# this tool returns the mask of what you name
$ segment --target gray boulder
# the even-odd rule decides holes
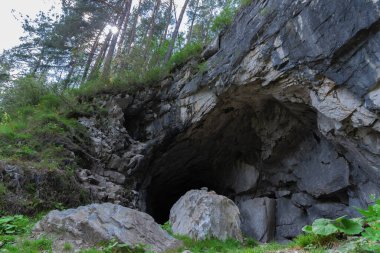
[[[137,245],[146,245],[147,248],[155,252],[163,252],[169,249],[179,247],[181,242],[173,238],[166,232],[147,214],[128,208],[122,206],[109,203],[103,204],[94,204],[80,207],[76,209],[70,209],[63,211],[52,211],[34,226],[33,233],[37,237],[41,235],[51,236],[54,242],[53,245],[55,252],[61,252],[64,243],[70,243],[76,248],[86,248],[95,246],[102,242],[114,239],[118,241],[132,246]]]
[[[212,192],[208,192],[205,190],[191,190],[179,199],[172,208],[170,212],[170,223],[175,234],[186,235],[197,240],[201,240],[212,237],[224,240],[231,238],[242,241],[242,234],[240,228],[240,213],[238,208],[233,201],[225,197]]]

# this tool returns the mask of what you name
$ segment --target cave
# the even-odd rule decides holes
[[[147,210],[155,219],[159,224],[168,221],[170,208],[177,200],[189,190],[205,187],[219,194],[233,198],[235,193],[232,183],[226,181],[236,161],[242,160],[249,161],[254,164],[259,160],[259,151],[261,142],[256,133],[251,127],[252,109],[244,106],[243,108],[224,107],[210,115],[207,120],[189,129],[184,133],[176,137],[174,141],[165,148],[160,150],[151,166],[153,169],[154,173],[147,189]]]
[[[271,184],[267,182],[267,177],[281,160],[308,136],[315,140],[321,139],[316,131],[316,113],[306,106],[281,104],[272,97],[268,96],[252,103],[252,99],[245,100],[223,101],[204,119],[177,136],[163,148],[156,153],[150,165],[151,174],[146,183],[146,210],[161,224],[168,220],[170,209],[175,202],[185,193],[189,190],[204,187],[235,200],[244,195],[275,197],[275,191],[271,189]],[[289,189],[296,188],[295,182],[289,182],[284,185],[275,186]],[[247,91],[241,90],[239,94],[243,94]],[[240,97],[237,93],[231,97]]]
[[[303,226],[310,223],[317,217],[332,218],[345,215],[358,216],[351,206],[357,198],[355,184],[357,169],[348,159],[349,154],[345,148],[329,140],[319,132],[317,120],[318,115],[310,106],[300,103],[282,103],[272,96],[260,95],[253,100],[246,89],[236,89],[218,103],[212,111],[205,117],[171,139],[154,154],[149,165],[149,174],[140,190],[144,192],[145,210],[159,223],[164,224],[169,218],[170,210],[174,203],[189,190],[194,189],[206,188],[231,199],[238,205],[242,215],[242,229],[245,233],[261,240],[288,240],[299,234]],[[268,211],[273,216],[258,221],[254,214],[258,211],[246,203],[253,200],[262,200],[274,203],[274,210]],[[265,235],[260,235],[256,229],[257,223],[266,223],[262,226],[269,226],[275,221],[274,227],[268,228]]]

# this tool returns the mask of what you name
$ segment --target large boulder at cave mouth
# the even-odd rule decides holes
[[[133,246],[139,245],[143,245],[152,252],[164,252],[170,249],[181,246],[181,242],[172,237],[157,224],[151,216],[145,213],[118,205],[109,203],[102,204],[93,204],[63,211],[54,210],[49,213],[39,222],[35,226],[33,230],[33,235],[37,237],[43,235],[53,238],[53,247],[56,252],[62,252],[65,243],[69,243],[76,248],[87,248],[100,245],[99,243],[115,240],[121,243]]]
[[[225,240],[231,238],[241,241],[242,239],[240,213],[238,208],[233,201],[222,195],[218,195],[214,192],[209,192],[206,190],[190,190],[175,203],[170,212],[170,222],[174,234],[186,235],[196,240],[201,240],[209,238],[216,238],[221,240]]]

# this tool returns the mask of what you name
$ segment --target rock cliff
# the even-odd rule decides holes
[[[241,210],[244,232],[262,241],[290,239],[299,233],[302,226],[319,217],[356,216],[355,206],[365,206],[371,202],[370,194],[380,195],[380,85],[380,0],[348,0],[344,2],[320,0],[255,0],[252,4],[239,12],[233,24],[221,34],[203,54],[203,62],[191,61],[163,81],[132,94],[103,95],[93,99],[93,103],[104,109],[97,116],[80,118],[80,122],[88,128],[93,142],[95,159],[92,165],[76,174],[84,187],[90,190],[95,201],[112,201],[150,213],[158,222],[167,222],[170,208],[188,190],[206,187],[235,201]]]

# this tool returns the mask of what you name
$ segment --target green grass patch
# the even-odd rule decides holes
[[[40,238],[42,239],[32,240],[22,239],[16,243],[14,244],[8,244],[6,245],[2,248],[0,250],[1,253],[35,253],[48,252],[52,252],[52,241],[48,239],[44,238]]]
[[[86,130],[74,119],[67,118],[66,114],[68,109],[63,104],[63,100],[58,97],[51,94],[45,97],[42,97],[40,103],[33,105],[26,105],[6,115],[0,125],[0,160],[19,163],[28,163],[38,168],[55,169],[64,166],[66,158],[69,154],[65,148],[73,143],[73,137],[77,136],[85,136]]]

